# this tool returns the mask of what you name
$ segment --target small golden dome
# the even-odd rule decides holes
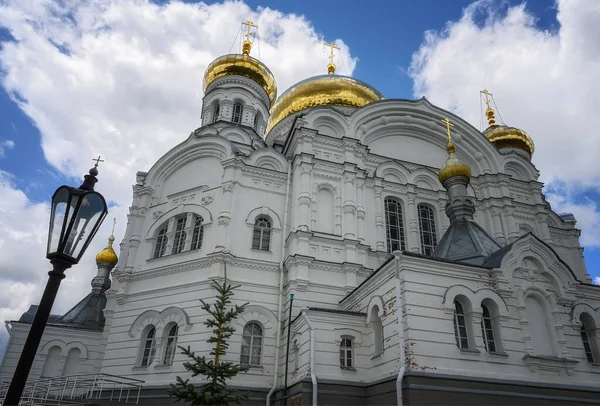
[[[112,246],[115,238],[111,235],[108,240],[108,244],[106,248],[99,252],[96,257],[96,263],[98,264],[103,263],[107,263],[113,266],[117,264],[118,258]]]
[[[369,85],[359,80],[350,77],[331,74],[312,77],[297,83],[282,94],[272,108],[270,118],[267,127],[267,133],[278,123],[290,115],[308,108],[319,106],[348,106],[357,108],[385,98],[381,93]]]
[[[455,154],[455,147],[453,142],[448,142],[447,149],[449,156],[439,173],[439,179],[442,184],[449,178],[453,176],[465,176],[470,179],[471,175],[471,171],[469,167],[465,164],[461,162]]]
[[[208,66],[204,74],[203,87],[205,93],[207,88],[215,79],[229,75],[236,75],[246,77],[252,80],[264,89],[268,96],[271,105],[275,102],[277,95],[277,88],[274,76],[266,66],[258,60],[246,54],[247,50],[249,54],[250,43],[244,42],[243,54],[230,54],[219,57]]]
[[[534,143],[530,136],[524,131],[517,128],[500,125],[490,125],[483,133],[489,141],[493,143],[498,149],[505,148],[518,148],[528,152],[530,156],[533,155],[534,149]]]

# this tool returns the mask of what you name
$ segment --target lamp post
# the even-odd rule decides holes
[[[65,277],[65,270],[78,263],[107,214],[107,207],[104,197],[93,189],[97,180],[99,156],[95,165],[84,178],[83,184],[78,188],[61,185],[53,195],[52,200],[47,251],[47,257],[54,268],[48,273],[49,278],[30,329],[9,388],[3,404],[12,406],[18,405],[55,299],[61,282]]]

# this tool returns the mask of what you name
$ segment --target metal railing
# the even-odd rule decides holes
[[[47,405],[85,405],[95,400],[104,400],[112,402],[131,403],[138,404],[141,391],[144,381],[132,378],[100,373],[102,374],[75,375],[53,378],[42,378],[27,381],[19,406]],[[0,404],[2,404],[10,384],[10,378],[0,378]]]

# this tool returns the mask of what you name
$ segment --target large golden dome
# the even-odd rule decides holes
[[[534,151],[534,144],[532,138],[524,131],[520,129],[503,125],[492,125],[486,129],[483,133],[489,141],[493,143],[498,149],[503,148],[517,148],[525,151],[532,155]]]
[[[320,106],[340,106],[361,107],[370,103],[385,98],[382,94],[368,84],[350,77],[331,74],[309,78],[297,83],[281,95],[271,109],[271,113],[266,132],[268,133],[277,123],[289,116],[305,109]]]
[[[115,239],[111,234],[108,240],[108,244],[106,248],[105,248],[97,254],[96,259],[97,264],[103,263],[107,263],[113,266],[117,264],[118,258],[112,246]]]
[[[203,87],[205,92],[210,83],[218,78],[229,75],[236,75],[246,77],[252,80],[264,89],[267,94],[272,105],[276,99],[277,95],[277,86],[273,75],[269,69],[263,63],[245,53],[243,54],[230,54],[219,57],[208,66],[204,74]]]

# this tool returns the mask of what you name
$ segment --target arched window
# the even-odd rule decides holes
[[[272,231],[271,222],[266,216],[261,216],[256,218],[253,234],[252,249],[267,251],[269,251],[270,247],[271,231]]]
[[[383,346],[384,342],[383,331],[383,326],[380,318],[378,314],[380,310],[377,305],[372,307],[371,312],[370,322],[373,329],[374,345],[374,351],[373,356],[377,356],[383,353]]]
[[[420,228],[421,250],[421,254],[430,256],[432,255],[437,245],[436,231],[435,226],[433,209],[429,206],[424,204],[418,204],[418,217]]]
[[[220,112],[220,104],[218,100],[213,103],[212,117],[212,121],[213,123],[217,121],[218,121]]]
[[[386,198],[384,201],[385,208],[386,230],[386,236],[388,253],[397,250],[405,250],[405,242],[402,209],[400,201],[392,198]]]
[[[262,338],[263,333],[262,328],[258,323],[250,322],[244,327],[242,339],[241,354],[240,363],[244,365],[257,366],[261,366]]]
[[[177,219],[174,237],[172,250],[172,254],[176,254],[182,252],[184,248],[185,244],[186,236],[185,228],[186,222],[186,217],[182,217]]]
[[[260,123],[262,117],[261,117],[260,113],[256,113],[254,119],[253,126],[254,130],[258,132],[259,123]]]
[[[77,374],[80,362],[81,349],[77,348],[71,348],[68,353],[67,357],[63,371],[63,376],[68,376]]]
[[[193,229],[191,245],[190,250],[197,250],[201,248],[203,240],[204,229],[203,222],[203,218],[200,216],[196,216]]]
[[[167,232],[167,228],[165,225],[165,227],[161,229],[158,233],[155,246],[154,253],[154,258],[158,258],[163,256],[165,253],[168,240],[168,238],[166,234]]]
[[[552,356],[556,356],[556,345],[554,341],[554,337],[551,319],[547,312],[545,300],[537,295],[528,295],[525,300],[525,312],[527,323],[528,334],[531,338],[532,345],[538,355]]]
[[[144,367],[148,366],[152,363],[155,353],[155,335],[156,331],[154,326],[150,325],[146,330],[146,333],[142,337],[142,352],[140,362],[140,366]]]
[[[468,332],[465,314],[463,306],[457,299],[454,302],[455,307],[453,320],[454,322],[454,329],[456,344],[460,349],[469,349],[469,341]]]
[[[41,377],[46,378],[57,377],[59,373],[58,369],[59,363],[62,349],[58,346],[52,346],[48,351],[42,372]]]
[[[496,344],[494,336],[494,332],[492,316],[491,317],[490,311],[486,305],[482,303],[482,310],[481,327],[484,344],[486,351],[491,352],[496,352]]]
[[[353,341],[352,337],[344,336],[341,341],[340,346],[340,368],[354,368],[353,355]]]
[[[168,333],[166,337],[165,344],[165,350],[162,365],[171,365],[173,361],[175,354],[177,346],[177,342],[178,328],[177,324],[174,324],[168,329]]]
[[[600,359],[600,351],[596,337],[596,327],[593,318],[587,313],[582,313],[580,317],[581,325],[580,333],[583,345],[587,360],[591,363],[598,362]]]
[[[242,117],[243,107],[241,102],[235,102],[233,106],[233,111],[232,122],[235,123],[241,123]]]

